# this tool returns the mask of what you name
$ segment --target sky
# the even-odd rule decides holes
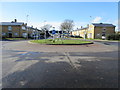
[[[116,25],[116,31],[118,28],[118,3],[116,2],[2,2],[0,8],[1,6],[1,12],[2,17],[0,17],[0,22],[10,22],[14,20],[16,18],[18,22],[27,22],[29,26],[33,25],[33,27],[35,27],[39,28],[45,24],[50,24],[58,30],[60,25],[65,19],[69,19],[74,21],[75,27],[74,25],[74,29],[79,28],[82,26],[86,26],[87,24],[94,23],[108,23]]]

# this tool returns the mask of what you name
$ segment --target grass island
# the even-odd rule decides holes
[[[94,43],[90,41],[80,40],[76,40],[66,39],[60,40],[62,39],[54,39],[56,40],[50,39],[44,39],[40,40],[32,40],[29,42],[43,44],[56,45],[79,45],[88,44],[92,44]]]

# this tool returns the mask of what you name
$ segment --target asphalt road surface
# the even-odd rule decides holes
[[[103,44],[107,42],[95,42],[94,44],[88,45],[42,45],[30,43],[27,42],[29,41],[3,41],[2,46],[2,88],[118,88],[118,42],[114,42],[114,44],[110,43],[109,45],[107,44]]]
[[[112,41],[95,41],[102,44],[109,45],[118,46],[116,47],[120,46],[120,42]]]

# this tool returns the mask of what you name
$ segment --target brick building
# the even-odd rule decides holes
[[[16,18],[14,21],[10,22],[0,22],[0,28],[1,30],[0,31],[2,31],[0,36],[4,38],[22,38],[22,37],[26,38],[28,35],[28,37],[32,37],[36,35],[34,35],[37,31],[40,35],[40,30],[36,29],[38,28],[33,28],[33,26],[31,27],[27,26],[27,24],[23,22],[17,22]]]
[[[102,39],[100,38],[105,37],[106,39],[107,35],[114,34],[115,32],[115,28],[116,26],[112,24],[98,23],[93,23],[90,25],[86,25],[88,26],[83,28],[82,26],[80,29],[79,29],[72,31],[72,35],[75,36],[79,36],[93,39]]]

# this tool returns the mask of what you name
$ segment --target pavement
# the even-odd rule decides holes
[[[118,42],[114,42],[114,44],[110,42],[103,42],[94,42],[94,44],[84,45],[48,45],[32,44],[27,42],[29,41],[3,41],[2,44],[2,88],[118,88]]]

